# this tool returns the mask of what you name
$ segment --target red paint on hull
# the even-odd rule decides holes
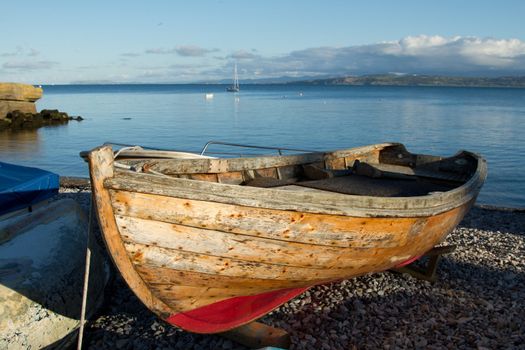
[[[393,268],[400,268],[408,265],[420,259],[423,255],[419,256],[417,256],[412,258],[397,265]]]
[[[191,332],[198,333],[212,333],[223,332],[243,325],[263,316],[288,301],[307,290],[309,287],[306,288],[286,289],[259,294],[258,295],[237,297],[221,301],[189,311],[172,315],[165,320],[178,327]]]

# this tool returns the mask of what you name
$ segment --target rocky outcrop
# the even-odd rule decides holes
[[[18,110],[8,113],[4,119],[0,119],[0,130],[9,128],[14,130],[21,129],[32,129],[44,126],[65,124],[72,120],[80,121],[84,119],[80,116],[76,117],[70,117],[67,113],[58,111],[59,110],[43,110],[38,113],[24,113]]]
[[[42,97],[43,92],[42,88],[38,88],[31,85],[15,83],[0,83],[0,118],[5,118],[9,112],[18,110],[24,113],[36,113],[36,105],[33,103]]]
[[[12,83],[0,83],[0,100],[19,101],[25,101],[34,102],[41,98],[43,94],[42,88],[26,84]]]
[[[36,107],[34,102],[41,98],[43,93],[42,88],[38,88],[31,85],[14,83],[0,83],[0,130],[7,129],[15,129],[38,128],[43,126],[64,124],[71,120],[83,121],[83,117],[71,117],[66,113],[55,110],[43,110],[37,113]]]
[[[36,107],[33,102],[21,101],[16,101],[0,100],[0,118],[6,118],[7,114],[13,111],[19,111],[25,113],[36,113]]]

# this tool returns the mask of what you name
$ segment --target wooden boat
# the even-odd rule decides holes
[[[485,159],[464,150],[449,158],[409,153],[402,144],[387,143],[331,152],[245,158],[197,159],[141,159],[128,170],[124,164],[116,164],[112,148],[105,146],[95,149],[89,155],[91,181],[100,224],[108,248],[118,269],[130,287],[145,305],[167,322],[193,332],[208,333],[221,332],[240,326],[260,317],[314,285],[388,269],[420,256],[442,241],[460,221],[474,202],[485,179],[487,171]]]

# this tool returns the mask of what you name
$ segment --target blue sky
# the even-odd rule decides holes
[[[333,76],[384,73],[446,74],[457,75],[525,75],[525,1],[502,0],[498,1],[349,1],[275,1],[117,1],[38,1],[26,0],[3,2],[0,27],[0,81],[19,81],[33,84],[91,82],[148,82],[177,83],[223,79],[231,76],[233,62],[237,60],[241,79],[268,78],[283,76]]]

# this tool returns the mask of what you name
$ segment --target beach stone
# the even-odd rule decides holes
[[[115,347],[118,349],[123,349],[127,347],[128,345],[128,340],[126,339],[119,339],[115,341]]]
[[[34,102],[41,98],[43,94],[43,89],[40,87],[35,87],[31,85],[27,84],[15,83],[0,83],[0,100],[17,101],[21,101]]]

